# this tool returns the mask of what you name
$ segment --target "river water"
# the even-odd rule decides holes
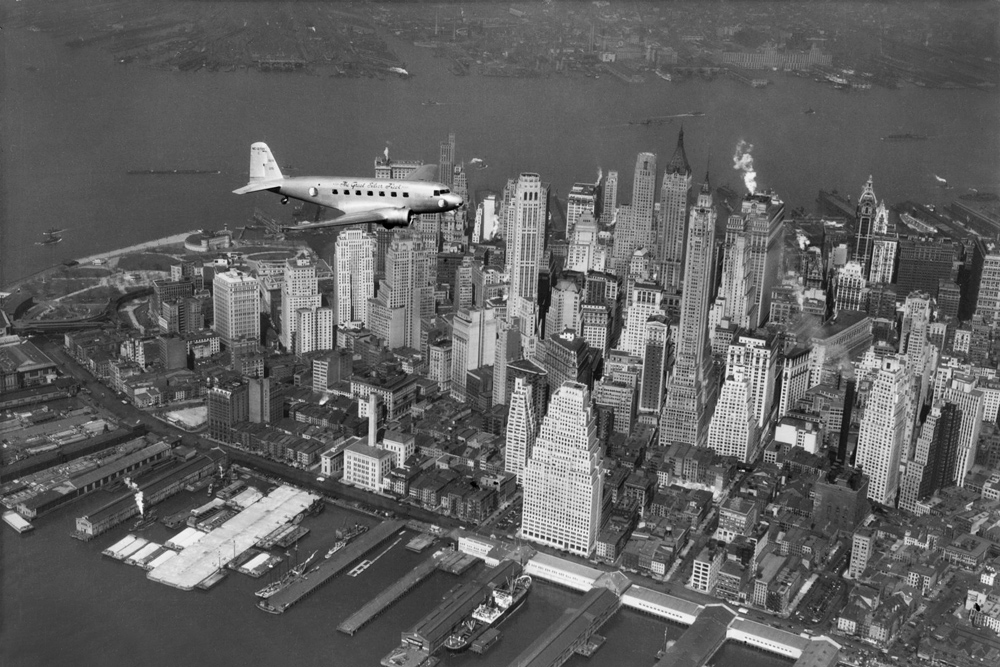
[[[940,201],[969,188],[996,188],[1000,166],[1000,106],[997,92],[905,89],[846,94],[807,80],[774,75],[773,86],[757,91],[728,80],[628,85],[613,79],[499,79],[452,76],[430,51],[394,44],[414,76],[408,80],[344,80],[319,74],[173,73],[119,65],[98,48],[68,49],[42,32],[3,31],[2,153],[0,157],[0,285],[58,262],[191,229],[242,225],[255,206],[281,212],[273,198],[229,194],[246,181],[249,143],[266,140],[288,173],[371,174],[372,162],[388,145],[391,157],[436,161],[439,141],[456,132],[459,160],[483,159],[489,168],[470,171],[470,190],[497,189],[522,170],[538,172],[563,198],[575,181],[594,181],[599,169],[621,172],[621,200],[627,201],[636,153],[649,150],[669,161],[681,119],[663,126],[629,126],[627,121],[702,110],[704,117],[683,119],[688,155],[700,179],[711,157],[712,182],[740,185],[730,157],[740,138],[752,143],[760,183],[777,191],[792,206],[811,208],[818,188],[837,188],[856,195],[870,174],[880,199]],[[352,639],[338,634],[335,625],[422,558],[396,546],[359,577],[339,577],[281,617],[256,611],[252,592],[262,583],[234,573],[212,592],[183,592],[149,582],[142,571],[103,559],[99,552],[127,533],[122,527],[86,545],[69,538],[75,519],[108,499],[100,493],[37,522],[36,532],[22,537],[0,529],[0,664],[16,666],[99,665],[373,665],[398,642],[399,632],[421,618],[457,581],[437,572]],[[446,664],[504,666],[556,619],[576,594],[541,582],[522,610],[504,626],[504,638],[485,656],[448,657]],[[569,665],[650,665],[665,636],[677,637],[682,629],[624,610],[604,628],[609,641],[590,661],[574,656]],[[777,667],[788,662],[736,645],[726,645],[713,661],[716,666]],[[312,521],[303,549],[326,549],[344,518],[330,511]],[[131,169],[219,169],[219,175],[127,176]],[[883,143],[879,137],[900,131],[928,134],[928,142]],[[48,227],[66,228],[62,244],[35,245]],[[169,501],[162,513],[195,501],[183,495]],[[159,524],[148,531],[160,542],[170,535]],[[935,173],[956,187],[946,192],[935,186]]]
[[[263,194],[237,197],[230,192],[246,182],[250,142],[264,140],[289,174],[372,174],[373,161],[388,146],[391,157],[436,162],[439,142],[455,131],[458,160],[483,159],[489,168],[470,171],[470,190],[497,189],[521,171],[538,172],[563,199],[575,181],[595,181],[599,169],[620,171],[620,201],[628,202],[636,153],[657,152],[661,166],[669,160],[682,122],[689,159],[699,181],[710,164],[712,182],[741,187],[731,159],[738,140],[751,142],[760,185],[775,190],[790,206],[812,208],[818,189],[837,188],[856,197],[870,174],[878,197],[893,203],[912,198],[930,202],[945,200],[969,189],[997,188],[1000,174],[1000,95],[997,91],[906,89],[844,92],[804,79],[771,72],[774,85],[758,90],[730,80],[667,82],[655,78],[643,85],[628,85],[611,77],[523,79],[452,76],[431,50],[392,43],[414,76],[407,80],[339,79],[324,73],[168,72],[117,63],[98,47],[70,49],[44,33],[4,30],[3,132],[0,285],[61,261],[192,229],[242,225],[255,206],[281,212],[273,197]],[[133,169],[219,169],[219,175],[128,176]],[[629,126],[628,121],[701,111],[705,117],[677,118],[667,125]],[[40,247],[41,232],[51,226],[67,229],[61,244]],[[880,136],[905,132],[926,134],[928,141],[882,142]],[[954,190],[938,188],[935,174],[947,179]]]
[[[399,642],[399,633],[423,617],[461,579],[437,571],[352,638],[337,632],[335,627],[365,602],[431,553],[413,554],[404,548],[412,533],[405,531],[402,541],[390,540],[367,557],[386,552],[357,577],[340,575],[282,615],[270,615],[256,609],[254,592],[267,581],[232,573],[211,591],[184,592],[147,580],[143,570],[102,557],[100,553],[126,535],[131,521],[85,544],[69,538],[77,517],[97,508],[111,497],[101,491],[39,520],[35,531],[19,537],[5,526],[0,533],[0,563],[2,570],[0,605],[0,664],[21,667],[72,665],[79,667],[137,664],[146,667],[174,667],[178,665],[294,665],[301,667],[340,665],[374,665]],[[445,657],[445,666],[501,667],[509,663],[581,594],[538,581],[524,606],[502,626],[503,637],[484,657],[469,653]],[[568,664],[572,667],[607,664],[635,667],[651,666],[664,639],[677,639],[685,628],[623,609],[602,629],[609,640],[590,661],[576,655]],[[300,542],[299,559],[315,550],[320,558],[335,540],[335,531],[349,522],[374,520],[331,506],[323,513],[302,523],[312,531]],[[787,667],[789,661],[742,646],[726,644],[713,661],[717,667]],[[183,493],[157,506],[162,516],[203,503],[205,495]],[[141,535],[161,544],[176,533],[157,523]],[[461,577],[466,581],[477,574],[480,564]]]

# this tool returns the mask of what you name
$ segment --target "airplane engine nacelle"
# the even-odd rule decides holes
[[[411,209],[404,208],[394,209],[386,215],[386,219],[381,223],[384,228],[390,229],[409,226],[416,215]]]

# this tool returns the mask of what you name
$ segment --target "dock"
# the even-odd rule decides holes
[[[598,644],[595,632],[618,610],[620,600],[614,592],[606,588],[594,588],[583,596],[581,601],[563,613],[562,617],[551,626],[510,664],[522,667],[559,667],[576,653],[586,653],[591,645]]]
[[[403,522],[396,520],[388,520],[366,532],[328,559],[324,560],[317,566],[270,597],[259,602],[258,607],[270,613],[282,613],[325,583],[348,568],[351,564],[377,547],[399,531],[403,526]]]
[[[415,586],[426,578],[437,568],[441,560],[441,555],[434,555],[419,564],[394,583],[382,591],[337,627],[338,631],[352,636]]]

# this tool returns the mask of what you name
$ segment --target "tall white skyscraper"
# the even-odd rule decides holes
[[[1000,324],[1000,248],[993,246],[991,250],[986,256],[984,260],[976,306],[976,314],[982,317],[985,323],[996,325]]]
[[[711,358],[706,324],[708,320],[709,300],[712,279],[716,213],[710,184],[707,175],[695,205],[691,210],[684,272],[680,321],[675,349],[675,368],[668,382],[666,399],[660,421],[660,446],[665,447],[677,442],[704,446],[707,439],[707,427],[714,407],[715,393],[711,379]]]
[[[719,395],[715,410],[708,429],[707,445],[719,455],[736,457],[742,462],[752,462],[757,456],[758,431],[754,413],[753,398],[749,380],[741,367],[727,368],[727,376]]]
[[[381,281],[377,296],[369,302],[370,329],[391,348],[404,347],[420,349],[420,317],[433,315],[433,287],[429,281],[430,253],[425,249],[419,232],[411,230],[395,230],[386,257],[386,279]]]
[[[258,282],[251,276],[241,271],[233,269],[226,272],[216,274],[213,281],[214,329],[228,346],[232,346],[233,341],[245,338],[260,339],[260,300]]]
[[[650,282],[635,282],[629,295],[629,301],[625,315],[625,327],[620,339],[618,348],[626,351],[632,355],[640,357],[644,355],[646,343],[646,322],[651,316],[663,314],[662,302],[663,296],[663,291],[657,284]]]
[[[640,153],[637,157],[633,185],[632,200],[627,210],[627,214],[616,223],[615,228],[612,270],[622,276],[636,249],[650,246],[652,240],[652,227],[655,195],[656,155],[652,153]]]
[[[509,316],[522,318],[527,322],[521,329],[526,333],[532,333],[536,325],[539,271],[544,249],[547,217],[547,189],[542,183],[538,174],[522,173],[517,181],[511,205],[513,212],[507,239],[507,251],[508,273],[510,277],[510,292],[508,304]]]
[[[603,483],[602,460],[596,432],[596,422],[589,391],[585,385],[567,381],[554,393],[524,471],[523,511],[521,533],[523,538],[585,557],[593,552],[600,527]]]
[[[545,337],[553,337],[568,329],[580,334],[581,324],[581,312],[583,300],[582,290],[575,280],[568,278],[562,278],[558,282],[551,292],[550,304],[545,319]]]
[[[506,429],[506,439],[504,455],[505,472],[517,475],[518,484],[523,484],[523,471],[533,448],[538,429],[538,420],[534,407],[534,399],[532,387],[522,377],[517,377],[509,399],[510,405]]]
[[[346,229],[338,235],[335,246],[335,275],[337,300],[336,323],[337,327],[368,327],[368,301],[374,296],[374,259],[376,242],[373,236],[358,229]]]
[[[659,217],[654,236],[654,257],[660,284],[674,292],[681,287],[686,230],[690,202],[692,179],[692,172],[687,160],[683,143],[683,128],[678,135],[677,147],[664,172],[661,188]]]
[[[295,349],[295,335],[297,328],[297,312],[302,308],[312,309],[320,307],[322,298],[318,290],[318,282],[315,262],[307,255],[303,253],[286,261],[282,287],[282,301],[281,342],[286,350],[291,351]]]
[[[753,403],[754,421],[758,427],[763,427],[772,407],[777,370],[778,349],[774,334],[739,332],[729,347],[727,355],[727,369],[739,369],[749,384]]]
[[[485,309],[461,309],[456,313],[453,324],[452,351],[452,368],[451,395],[458,400],[465,401],[467,372],[476,369],[481,366],[494,364],[497,335],[497,322],[494,308]]]
[[[908,443],[904,442],[908,411],[909,387],[911,376],[906,367],[905,356],[883,358],[879,369],[872,379],[872,385],[861,422],[855,460],[856,466],[861,467],[870,480],[868,497],[881,504],[894,506],[899,485],[899,465]]]
[[[325,307],[304,307],[299,309],[294,313],[295,325],[294,345],[292,350],[295,354],[300,355],[315,351],[331,350],[334,346],[334,323],[333,310]]]

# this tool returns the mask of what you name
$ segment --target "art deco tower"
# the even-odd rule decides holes
[[[668,383],[667,395],[660,423],[660,446],[668,446],[675,441],[704,447],[707,437],[707,426],[714,410],[715,394],[710,378],[711,360],[707,332],[709,302],[713,265],[716,214],[709,180],[707,174],[695,204],[691,211],[684,272],[680,322],[676,344],[674,372]]]
[[[594,549],[600,525],[603,483],[602,474],[602,458],[598,441],[595,415],[591,403],[590,393],[585,385],[567,381],[554,394],[524,471],[523,512],[521,534],[524,538],[587,558]]]
[[[692,180],[692,172],[685,153],[683,142],[684,135],[682,127],[679,133],[676,149],[670,161],[666,166],[661,187],[659,218],[654,237],[654,260],[659,277],[659,281],[666,289],[676,291],[681,285],[685,243],[686,223],[688,219],[689,202]]]

